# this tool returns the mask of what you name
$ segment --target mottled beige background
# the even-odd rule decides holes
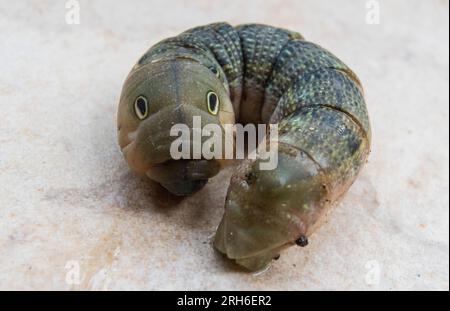
[[[366,24],[366,1],[104,1],[81,1],[81,25],[66,25],[64,1],[1,1],[0,7],[0,289],[213,289],[270,290],[337,289],[388,290],[449,289],[449,58],[448,42],[449,8],[447,1],[380,1],[380,25]],[[267,23],[296,30],[335,53],[357,72],[364,84],[373,126],[373,150],[369,163],[340,206],[333,211],[328,222],[311,239],[310,246],[304,249],[291,248],[265,273],[258,275],[243,273],[217,255],[209,244],[221,216],[229,171],[223,172],[198,194],[183,200],[171,197],[155,185],[130,173],[116,145],[115,114],[122,83],[131,66],[148,47],[163,38],[174,35],[190,27],[214,21]],[[80,278],[76,284],[77,265]]]

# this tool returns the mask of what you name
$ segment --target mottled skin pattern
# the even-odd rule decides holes
[[[303,246],[307,245],[307,238],[322,221],[327,210],[338,201],[351,185],[368,157],[371,137],[370,125],[361,84],[355,74],[341,61],[329,52],[317,45],[307,41],[298,33],[269,26],[252,24],[233,27],[226,23],[217,23],[191,29],[175,37],[161,41],[144,54],[132,70],[124,86],[118,112],[119,141],[127,161],[136,171],[143,172],[176,194],[183,195],[195,192],[220,170],[221,162],[204,160],[172,161],[168,155],[168,126],[177,122],[188,122],[193,115],[202,115],[208,123],[277,123],[279,128],[279,160],[277,169],[269,171],[259,170],[259,160],[243,160],[232,177],[225,204],[225,213],[216,234],[214,246],[229,258],[252,271],[264,268],[286,247],[297,244]],[[133,114],[133,104],[140,93],[148,96],[152,109],[147,120],[138,121]],[[216,91],[220,100],[220,110],[217,116],[209,116],[205,108],[204,97],[208,90]]]

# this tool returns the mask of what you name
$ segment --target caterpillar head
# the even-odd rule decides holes
[[[304,246],[307,242],[306,238],[312,230],[311,226],[324,210],[327,194],[324,184],[323,176],[319,171],[315,163],[299,151],[297,154],[287,153],[280,153],[278,167],[270,171],[259,170],[259,160],[253,161],[248,160],[238,167],[237,173],[233,177],[229,188],[225,205],[225,212],[216,234],[214,244],[217,249],[229,258],[234,260],[240,265],[252,271],[263,269],[274,259],[278,257],[281,250],[295,243]]]
[[[130,73],[125,82],[121,95],[118,112],[118,135],[120,147],[129,166],[139,173],[144,173],[164,186],[173,193],[182,195],[192,193],[205,184],[208,178],[216,174],[219,170],[217,161],[193,160],[174,161],[170,151],[172,142],[179,137],[170,135],[171,128],[177,124],[183,124],[192,130],[194,117],[200,117],[202,127],[208,124],[216,124],[220,125],[234,122],[234,115],[228,92],[223,83],[217,76],[216,72],[197,62],[185,59],[174,59],[152,62],[136,68]],[[203,137],[201,142],[190,142],[191,151],[194,143],[203,143],[208,137]]]

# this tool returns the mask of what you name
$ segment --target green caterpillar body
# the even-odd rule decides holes
[[[370,148],[371,130],[361,84],[357,77],[343,62],[321,47],[305,40],[299,33],[264,25],[250,24],[233,27],[226,23],[217,23],[191,29],[175,37],[161,41],[144,54],[131,71],[124,85],[118,111],[119,143],[127,161],[131,167],[155,180],[177,195],[191,194],[204,186],[207,180],[219,172],[223,162],[219,160],[171,160],[169,153],[169,133],[171,124],[183,122],[191,126],[193,116],[202,116],[202,122],[222,125],[229,123],[253,123],[278,124],[278,166],[273,170],[259,170],[259,160],[244,160],[236,169],[232,177],[225,204],[225,212],[216,234],[214,245],[221,252],[249,270],[263,269],[286,247],[295,244],[305,246],[308,238],[321,221],[329,207],[336,203],[351,185],[367,159]]]

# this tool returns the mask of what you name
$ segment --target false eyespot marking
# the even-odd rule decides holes
[[[209,91],[207,94],[207,107],[209,112],[213,115],[217,115],[219,108],[220,102],[219,104],[219,99],[216,93],[212,91]]]
[[[142,95],[137,97],[134,104],[135,112],[138,118],[141,120],[145,119],[148,115],[148,103],[147,99],[143,96]]]

